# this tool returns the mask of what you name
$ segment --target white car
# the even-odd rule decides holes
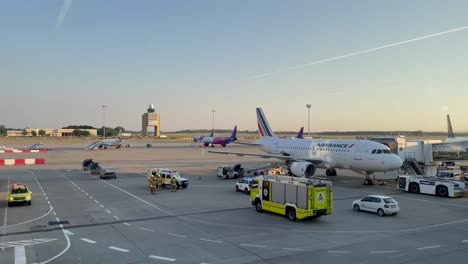
[[[362,211],[376,212],[379,216],[392,215],[396,215],[399,211],[399,207],[397,202],[392,198],[388,196],[376,195],[370,195],[358,200],[353,201],[353,210],[358,211],[364,210]]]
[[[246,178],[242,180],[241,180],[236,183],[236,191],[242,191],[249,195],[250,191],[250,184],[252,180],[251,178]]]

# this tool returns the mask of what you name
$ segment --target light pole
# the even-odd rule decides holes
[[[103,111],[103,135],[104,139],[106,138],[105,127],[105,123],[106,111],[107,105],[102,105]]]
[[[310,112],[311,104],[306,104],[306,106],[308,109],[308,137],[310,137]]]
[[[215,109],[211,110],[212,112],[212,129],[214,135],[214,115],[216,111]]]

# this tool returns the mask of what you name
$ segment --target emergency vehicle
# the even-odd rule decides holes
[[[187,188],[189,183],[187,179],[180,176],[179,172],[171,169],[163,168],[152,168],[154,169],[149,169],[147,174],[148,180],[149,180],[152,175],[156,176],[159,173],[162,179],[162,186],[165,187],[166,185],[170,186],[172,177],[175,176],[175,177],[177,181],[177,189],[181,188],[179,187]]]
[[[414,193],[418,193],[435,195],[443,197],[459,197],[464,196],[465,190],[465,183],[462,181],[453,180],[436,178],[432,177],[426,177],[407,175],[399,175],[397,183],[397,189],[404,190],[408,192]]]
[[[270,175],[268,176],[263,176],[253,179],[250,194],[251,202],[258,212],[267,211],[287,216],[289,220],[294,221],[297,219],[303,219],[309,217],[318,217],[322,215],[328,215],[332,213],[333,207],[332,183],[328,181],[302,178],[297,178],[289,176]]]
[[[12,206],[13,204],[26,203],[31,206],[32,198],[32,193],[25,184],[15,183],[13,184],[12,184],[11,188],[8,193],[8,206]]]

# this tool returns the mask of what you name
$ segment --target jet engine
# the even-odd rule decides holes
[[[315,165],[309,162],[293,162],[292,164],[291,162],[290,170],[293,175],[299,177],[305,176],[305,177],[309,178],[313,176],[314,176],[316,168],[315,169]]]

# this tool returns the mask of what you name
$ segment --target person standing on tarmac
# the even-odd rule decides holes
[[[161,191],[162,185],[162,179],[160,175],[158,173],[157,177],[156,182],[157,180],[157,191]]]
[[[151,194],[156,194],[156,180],[155,176],[151,176],[149,184],[150,188]]]
[[[174,175],[171,180],[171,188],[172,188],[171,192],[177,192],[177,181]]]

